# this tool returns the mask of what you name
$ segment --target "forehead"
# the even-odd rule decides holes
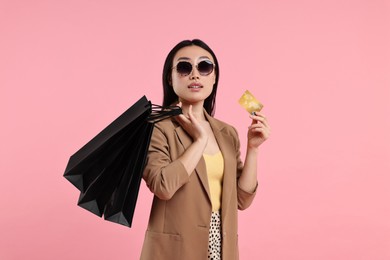
[[[176,61],[181,58],[188,58],[191,60],[195,61],[201,58],[203,59],[206,58],[211,59],[209,60],[214,61],[211,54],[209,52],[202,48],[198,46],[194,45],[190,46],[188,46],[184,47],[177,51],[177,52],[174,58],[174,61]]]

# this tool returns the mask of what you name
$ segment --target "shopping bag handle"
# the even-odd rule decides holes
[[[167,118],[168,118],[182,114],[182,110],[181,107],[177,106],[162,106],[154,104],[153,104],[149,101],[150,110],[150,114],[147,118],[147,122],[152,123],[156,123]]]

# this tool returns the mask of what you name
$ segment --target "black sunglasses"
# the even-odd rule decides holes
[[[197,69],[200,75],[205,76],[206,76],[212,73],[214,68],[214,64],[209,60],[204,60],[202,61],[201,61],[195,66]],[[193,66],[190,62],[186,61],[179,61],[176,66],[172,67],[173,70],[175,68],[177,72],[178,73],[182,76],[186,76],[190,74],[191,74],[192,70],[193,70]]]

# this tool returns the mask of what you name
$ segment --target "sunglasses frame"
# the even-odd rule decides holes
[[[200,60],[195,66],[201,76],[207,76],[211,74],[214,70],[215,68],[215,64],[210,60]],[[187,61],[179,61],[176,65],[171,68],[172,70],[175,69],[178,74],[182,76],[187,76],[191,74],[194,68],[194,66],[191,62]],[[191,70],[188,74],[184,74],[180,73],[177,71],[177,66],[181,63],[187,63],[191,65]],[[205,62],[213,66],[209,73],[205,74],[200,72],[198,66],[201,62]]]

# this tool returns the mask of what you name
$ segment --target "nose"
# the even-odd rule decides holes
[[[189,76],[190,76],[190,79],[199,79],[200,77],[200,75],[198,69],[197,70],[196,66],[194,66]]]

